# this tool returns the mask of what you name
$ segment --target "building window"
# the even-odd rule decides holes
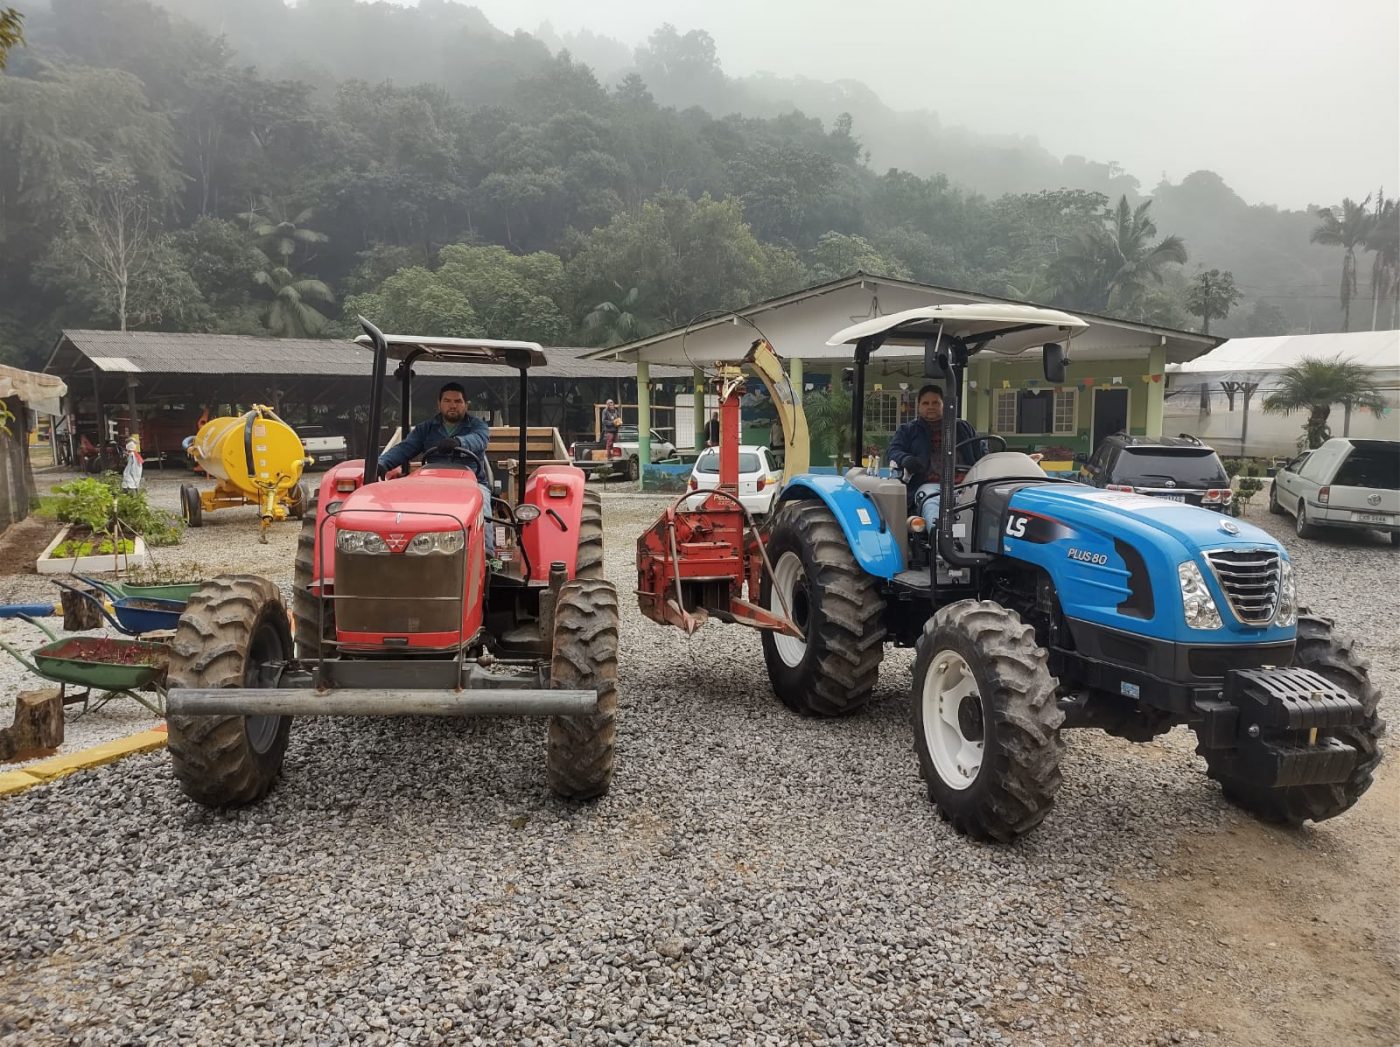
[[[898,391],[879,391],[867,394],[865,414],[865,428],[871,432],[893,432],[898,429],[901,419],[902,394]]]
[[[1077,430],[1077,390],[1072,389],[1057,390],[998,390],[994,392],[993,432],[1011,435],[1074,435]]]

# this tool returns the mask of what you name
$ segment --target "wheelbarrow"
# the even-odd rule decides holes
[[[202,582],[145,586],[119,582],[106,582],[83,575],[76,575],[81,581],[107,594],[114,601],[125,598],[160,600],[186,604],[193,593],[202,587]]]
[[[26,615],[18,615],[41,630],[51,641],[26,655],[4,640],[0,640],[0,647],[32,673],[59,685],[64,705],[83,701],[83,713],[88,712],[92,691],[102,692],[93,708],[99,708],[115,697],[130,697],[157,716],[163,715],[165,689],[164,679],[168,666],[168,648],[164,643],[84,636],[62,639],[40,622]],[[142,689],[153,691],[156,697],[152,700],[137,693]],[[69,695],[68,687],[82,688],[80,693]]]
[[[115,629],[131,637],[174,630],[185,609],[186,604],[173,601],[124,596],[112,599],[112,612],[108,610],[103,600],[92,592],[74,587],[55,579],[54,584],[66,591],[74,593],[95,604],[102,615]],[[111,595],[104,585],[100,590],[107,595]]]

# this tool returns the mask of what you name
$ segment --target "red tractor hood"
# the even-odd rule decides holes
[[[424,468],[404,478],[384,480],[358,488],[347,496],[336,518],[336,528],[343,530],[395,531],[410,534],[463,527],[479,518],[484,493],[471,470],[450,468]]]

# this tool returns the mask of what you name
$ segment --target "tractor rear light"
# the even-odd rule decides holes
[[[344,502],[338,499],[327,504],[326,511],[328,515],[335,515],[343,506]]]
[[[530,522],[537,519],[541,516],[541,511],[538,506],[531,504],[523,504],[516,507],[515,512],[515,517],[518,522],[523,523]]]
[[[1317,500],[1319,504],[1324,505],[1329,504],[1330,498],[1330,486],[1323,486],[1318,490]]]
[[[439,554],[450,555],[459,552],[464,546],[465,542],[463,532],[459,530],[437,532],[427,532],[416,535],[408,544],[405,554],[417,556]]]
[[[338,493],[349,493],[355,491],[360,484],[360,480],[355,477],[341,477],[336,480],[335,489]]]
[[[927,528],[927,522],[921,515],[913,515],[908,518],[908,528],[910,533],[919,534],[924,533]]]
[[[1179,564],[1178,571],[1180,589],[1183,601],[1183,611],[1186,624],[1192,629],[1209,630],[1221,628],[1223,623],[1218,609],[1199,568],[1193,560]]]
[[[568,484],[558,483],[548,485],[546,491],[547,496],[551,498],[567,498],[570,493],[570,488]]]
[[[388,545],[378,533],[370,531],[340,530],[337,534],[337,548],[340,552],[374,555],[387,555],[389,551]]]
[[[1106,486],[1106,490],[1115,492],[1126,493],[1135,493],[1135,489],[1132,485],[1109,484]]]

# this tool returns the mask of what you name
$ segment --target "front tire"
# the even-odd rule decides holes
[[[182,484],[180,488],[180,495],[182,516],[186,524],[192,528],[198,528],[202,526],[202,504],[198,488],[192,484]]]
[[[1313,539],[1317,537],[1318,528],[1308,520],[1305,500],[1300,499],[1295,519],[1295,532],[1300,539]]]
[[[550,683],[553,688],[595,690],[599,700],[594,712],[581,716],[553,716],[549,722],[546,753],[546,774],[550,789],[562,798],[585,801],[607,794],[613,775],[616,731],[619,612],[616,590],[611,583],[595,578],[573,580],[561,588],[555,611]]]
[[[870,701],[878,676],[886,631],[883,624],[884,602],[876,580],[860,568],[834,515],[819,502],[793,502],[781,507],[773,522],[767,547],[774,574],[763,576],[760,604],[774,613],[784,615],[784,603],[804,634],[804,641],[765,629],[761,634],[764,658],[775,694],[786,707],[805,716],[834,717],[856,713]]]
[[[293,640],[278,587],[266,579],[248,575],[226,575],[214,579],[192,595],[171,642],[168,680],[172,688],[258,687],[261,665],[290,660]],[[183,792],[198,803],[213,807],[241,806],[259,800],[271,789],[280,772],[291,726],[291,716],[174,715],[167,717],[168,743],[174,774]]]
[[[1378,739],[1386,729],[1377,712],[1380,692],[1369,676],[1369,662],[1355,652],[1352,642],[1335,637],[1332,620],[1311,615],[1299,615],[1293,666],[1313,670],[1360,701],[1365,716],[1359,725],[1320,732],[1318,741],[1332,737],[1354,748],[1359,755],[1355,766],[1345,782],[1271,788],[1261,788],[1239,774],[1235,763],[1224,750],[1197,749],[1205,759],[1209,776],[1220,782],[1226,799],[1265,821],[1299,827],[1307,820],[1320,821],[1339,815],[1352,807],[1372,784],[1374,771],[1381,759]]]
[[[1013,611],[990,601],[964,600],[945,606],[928,622],[918,643],[911,696],[916,751],[930,799],[956,830],[975,839],[1008,842],[1041,824],[1051,808],[1061,783],[1060,764],[1063,748],[1059,729],[1065,718],[1055,699],[1056,682],[1049,672],[1045,651],[1037,645],[1033,630]]]

